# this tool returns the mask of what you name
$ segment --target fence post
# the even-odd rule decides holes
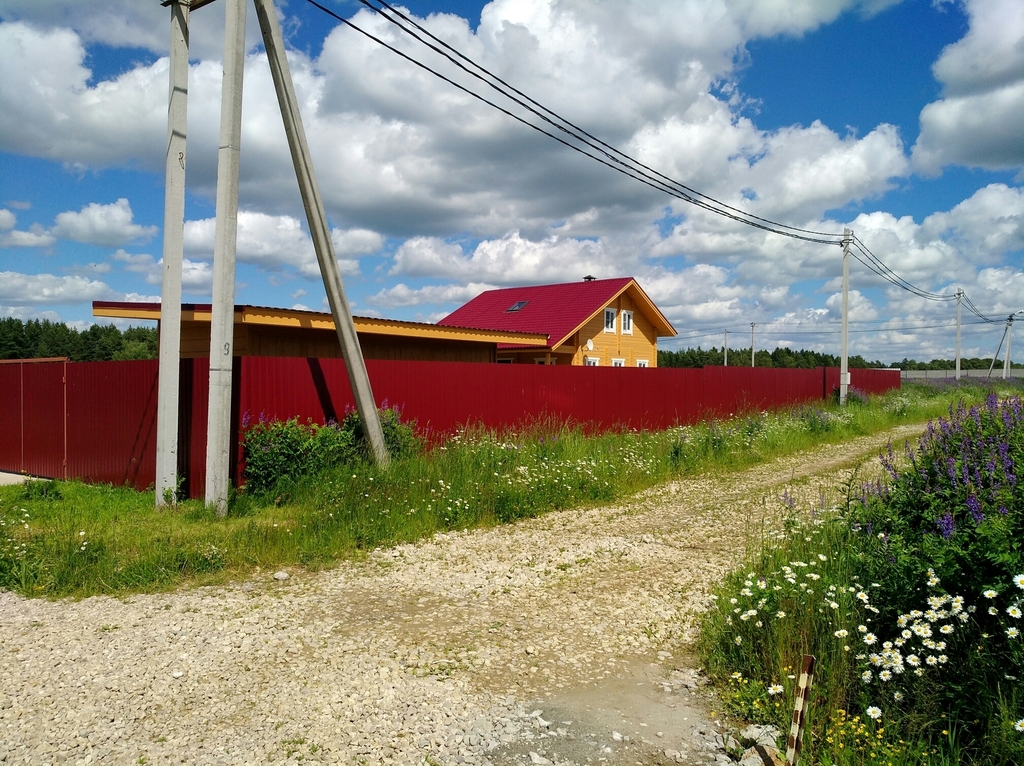
[[[791,729],[787,743],[786,766],[795,766],[799,758],[806,715],[806,707],[809,701],[815,663],[815,658],[810,655],[803,655],[801,672],[795,697],[794,708]]]

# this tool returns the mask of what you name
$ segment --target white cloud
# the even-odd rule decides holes
[[[14,228],[16,224],[16,215],[9,210],[0,208],[0,231],[6,231]]]
[[[943,98],[926,106],[921,113],[921,134],[912,152],[915,165],[924,172],[937,173],[944,165],[957,164],[995,169],[1015,169],[1024,167],[1024,132],[1020,128],[1024,104],[1024,5],[1017,0],[963,0],[970,22],[969,31],[963,38],[945,49],[933,68],[934,75],[944,86]]]
[[[50,274],[40,274],[32,275],[8,271],[0,272],[0,303],[14,305],[29,306],[43,304],[70,304],[103,300],[117,300],[120,295],[103,282],[77,276],[58,276]]]
[[[312,242],[299,219],[286,215],[275,216],[262,213],[242,211],[238,216],[236,256],[239,261],[253,264],[269,271],[277,271],[287,266],[295,269],[301,276],[311,279],[320,278],[320,272]],[[336,229],[331,233],[342,274],[359,274],[358,259],[347,257],[375,252],[383,246],[383,237],[375,232],[363,229],[342,230]],[[212,260],[215,237],[215,218],[186,221],[184,233],[184,247],[186,252],[205,260]]]
[[[90,203],[78,212],[68,211],[58,214],[55,219],[55,224],[49,233],[59,238],[90,244],[105,246],[119,246],[135,241],[148,241],[158,232],[158,226],[142,226],[133,222],[133,212],[127,199],[121,198],[110,204]]]
[[[851,289],[848,296],[849,310],[849,321],[853,322],[870,321],[877,319],[879,315],[877,310],[870,300],[858,290]],[[833,319],[842,319],[842,293],[835,293],[826,298],[825,305]]]
[[[156,260],[151,254],[132,254],[120,249],[111,255],[111,259],[122,264],[125,271],[143,276],[147,284],[160,287],[163,278],[162,259]],[[210,263],[202,261],[194,261],[184,257],[182,264],[182,289],[184,293],[195,295],[209,295],[212,288],[212,267]]]
[[[426,304],[445,304],[454,303],[462,305],[486,290],[494,289],[493,285],[482,283],[434,285],[413,289],[402,283],[383,290],[366,299],[369,304],[385,308],[416,306]]]
[[[56,238],[37,225],[33,225],[28,231],[22,230],[12,230],[0,233],[0,247],[50,247],[56,242]]]

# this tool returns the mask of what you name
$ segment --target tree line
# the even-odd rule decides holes
[[[156,328],[140,327],[130,327],[123,332],[113,325],[93,325],[86,330],[80,331],[61,322],[52,322],[46,319],[25,321],[10,317],[0,319],[0,360],[57,357],[65,357],[73,361],[98,361],[156,359],[158,335]]]
[[[761,350],[755,351],[754,360],[756,367],[795,368],[840,367],[840,360],[839,356],[807,350],[797,350],[779,347],[773,351]],[[697,368],[705,366],[720,366],[725,363],[723,349],[715,347],[705,350],[700,347],[676,351],[658,350],[658,367],[684,367]],[[751,357],[750,349],[730,348],[728,352],[730,366],[749,366]],[[848,367],[853,368],[886,367],[881,361],[869,361],[858,355],[848,356]]]

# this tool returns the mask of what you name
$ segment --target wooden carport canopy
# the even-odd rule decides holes
[[[432,361],[495,362],[498,343],[543,346],[548,340],[544,334],[485,330],[379,318],[354,316],[353,320],[364,358]],[[332,314],[305,310],[236,305],[234,309],[233,352],[234,356],[270,356],[340,358],[342,354]],[[181,304],[181,358],[193,358],[210,356],[211,304]],[[92,314],[97,317],[161,321],[161,303],[94,301]]]

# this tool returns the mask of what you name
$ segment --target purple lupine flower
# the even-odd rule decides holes
[[[999,513],[1004,516],[1006,516],[1008,512],[1008,510],[1005,505],[1001,505],[999,509]]]
[[[948,512],[938,519],[936,523],[939,533],[947,540],[952,537],[955,530],[955,522],[951,514]]]
[[[973,493],[967,498],[967,506],[976,524],[981,524],[984,519],[984,514],[982,513],[980,501],[978,499]]]

